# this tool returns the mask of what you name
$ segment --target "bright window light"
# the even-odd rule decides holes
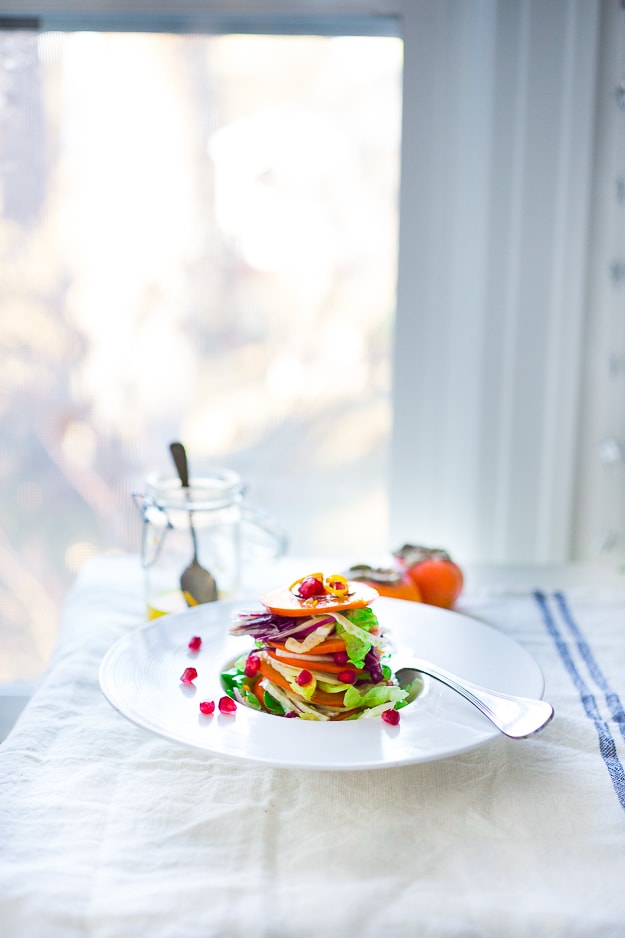
[[[169,467],[168,442],[183,440],[192,463],[231,466],[248,482],[249,499],[277,517],[289,535],[291,553],[346,554],[359,561],[388,549],[387,463],[390,425],[390,359],[397,261],[402,42],[393,37],[0,32],[0,377],[4,444],[0,458],[0,487],[5,507],[0,524],[0,639],[11,653],[0,652],[0,680],[28,679],[40,672],[54,638],[58,603],[75,572],[96,550],[140,550],[139,518],[130,496],[151,469]]]

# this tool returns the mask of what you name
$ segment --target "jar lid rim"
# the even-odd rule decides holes
[[[168,471],[153,471],[146,476],[146,492],[157,505],[182,507],[183,503],[192,508],[225,506],[237,501],[243,494],[242,481],[238,473],[231,469],[216,467],[201,468],[190,474],[188,490],[183,489],[177,473]]]

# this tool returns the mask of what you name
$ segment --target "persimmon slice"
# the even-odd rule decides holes
[[[306,662],[304,656],[298,658],[285,655],[276,655],[268,651],[268,657],[280,663],[296,667],[305,668],[322,673],[337,674],[350,670],[354,672],[357,676],[368,675],[368,672],[345,664],[338,664],[332,661],[320,661],[314,660]]]
[[[345,610],[366,607],[379,596],[378,590],[369,585],[355,581],[348,581],[349,592],[346,598],[338,599],[336,595],[329,594],[317,595],[307,599],[302,599],[294,592],[287,588],[280,588],[263,594],[260,598],[260,602],[268,609],[275,614],[296,617],[315,615],[333,611],[339,612]]]

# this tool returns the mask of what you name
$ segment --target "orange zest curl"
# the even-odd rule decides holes
[[[346,598],[349,594],[349,587],[346,579],[343,575],[333,574],[325,578],[325,591],[341,599]]]

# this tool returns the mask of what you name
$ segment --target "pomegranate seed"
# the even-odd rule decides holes
[[[340,651],[342,652],[337,652],[333,654],[333,658],[334,662],[338,665],[346,665],[349,659],[346,652]]]
[[[301,598],[306,599],[316,596],[323,595],[325,592],[323,582],[313,577],[306,577],[300,584],[297,592]]]
[[[292,710],[284,714],[285,718],[295,718],[298,716],[297,712]]]
[[[339,672],[337,676],[338,680],[342,682],[342,683],[351,684],[355,683],[357,676],[355,672],[351,670],[344,670]]]
[[[220,699],[218,705],[219,709],[222,714],[231,714],[235,712],[237,708],[235,701],[231,697],[225,696]]]
[[[309,684],[313,679],[311,672],[303,668],[299,673],[295,679],[296,683],[300,686],[305,686]]]
[[[201,647],[202,641],[201,637],[197,636],[191,638],[188,644],[189,649],[194,652],[199,651]]]
[[[260,659],[257,655],[251,654],[246,660],[244,672],[247,677],[253,677],[257,675],[260,669],[260,665],[261,663]]]
[[[398,711],[394,709],[389,709],[381,713],[382,720],[391,725],[397,725],[400,721],[400,715]]]
[[[198,675],[197,670],[193,667],[187,667],[184,671],[180,678],[181,683],[186,685],[191,684]]]
[[[205,715],[210,715],[214,713],[215,707],[215,701],[202,701],[199,705],[200,712]]]

